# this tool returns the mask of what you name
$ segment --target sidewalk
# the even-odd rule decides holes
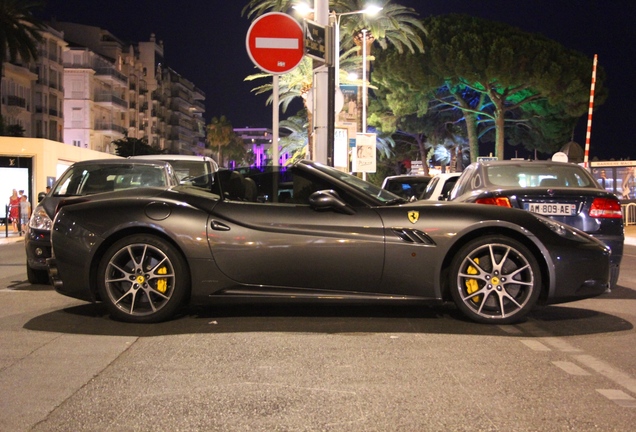
[[[12,232],[11,227],[8,233],[8,237],[5,237],[6,234],[4,230],[4,226],[1,226],[0,235],[0,245],[5,244],[19,242],[24,240],[24,236]],[[636,225],[630,225],[625,227],[625,240],[624,244],[627,245],[636,246]]]
[[[9,243],[13,243],[21,241],[25,240],[24,239],[24,235],[18,235],[20,234],[12,232],[12,227],[9,227],[8,234],[5,230],[4,224],[3,226],[0,226],[0,245]]]

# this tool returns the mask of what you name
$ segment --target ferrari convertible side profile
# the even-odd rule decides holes
[[[210,191],[186,185],[158,188],[141,188],[118,191],[65,201],[56,214],[51,232],[53,255],[48,261],[50,279],[58,293],[92,302],[104,302],[112,318],[129,322],[146,323],[169,320],[187,303],[209,303],[220,297],[331,299],[398,301],[453,302],[466,317],[480,323],[506,324],[520,321],[538,304],[553,304],[601,295],[609,286],[611,249],[580,230],[524,210],[450,202],[422,201],[410,202],[359,178],[312,161],[300,161],[291,166],[258,171],[222,169],[216,172]]]

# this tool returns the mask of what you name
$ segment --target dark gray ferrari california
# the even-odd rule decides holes
[[[600,295],[608,288],[610,248],[582,231],[530,212],[499,207],[421,201],[412,203],[356,177],[311,161],[301,161],[289,167],[262,172],[218,170],[210,192],[185,185],[173,187],[124,190],[66,201],[56,215],[52,230],[53,258],[48,260],[50,277],[58,293],[89,301],[103,301],[113,318],[131,322],[155,322],[169,319],[187,302],[209,302],[220,297],[244,297],[317,299],[330,298],[390,301],[411,300],[434,302],[452,301],[468,318],[481,323],[505,324],[519,321],[536,305],[571,301]]]

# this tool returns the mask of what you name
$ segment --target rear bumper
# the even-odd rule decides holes
[[[612,253],[610,257],[610,263],[613,265],[620,265],[622,258],[623,254],[624,242],[624,236],[598,235],[590,234],[594,237],[609,247]]]

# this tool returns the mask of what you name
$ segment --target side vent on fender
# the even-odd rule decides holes
[[[392,228],[392,231],[401,239],[406,242],[418,244],[433,245],[435,244],[433,240],[426,234],[421,231],[415,229],[399,228]]]

